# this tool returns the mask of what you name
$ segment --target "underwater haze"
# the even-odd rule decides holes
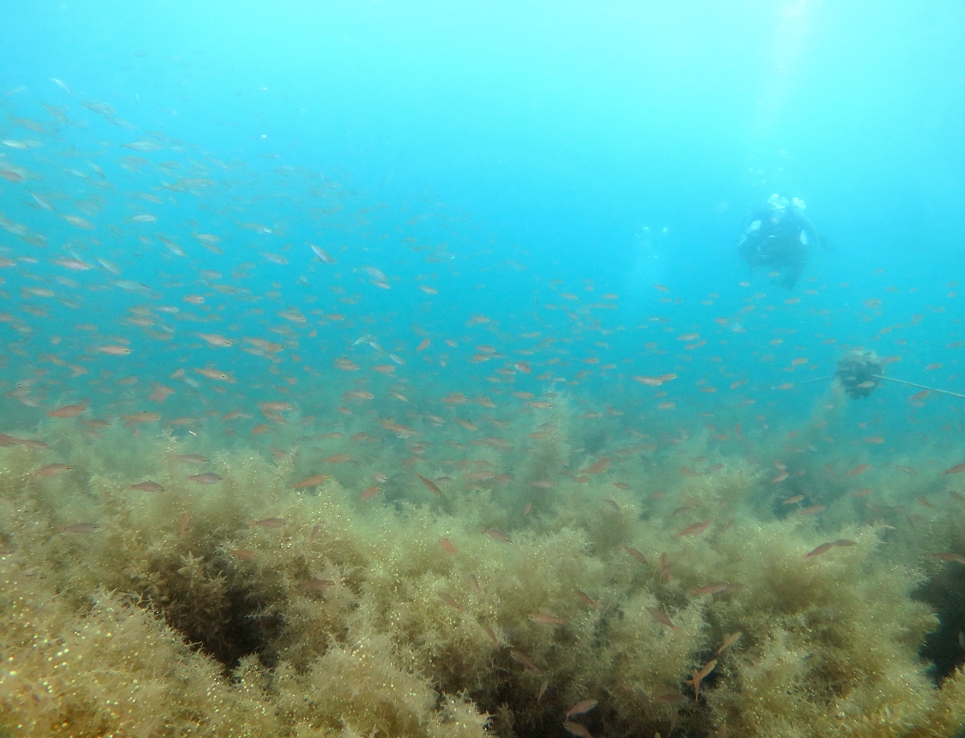
[[[0,736],[544,737],[959,738],[965,729],[965,384],[962,373],[965,249],[965,10],[959,2],[744,0],[737,2],[201,2],[37,1],[3,9],[0,42]]]

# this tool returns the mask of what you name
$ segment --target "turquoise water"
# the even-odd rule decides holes
[[[599,479],[645,506],[723,471],[756,478],[741,519],[773,522],[832,509],[806,545],[859,537],[854,526],[889,525],[904,564],[935,574],[927,553],[961,553],[956,466],[962,462],[962,237],[965,155],[965,14],[959,4],[801,2],[705,3],[230,3],[40,2],[6,12],[0,36],[0,439],[35,484],[71,484],[100,475],[122,484],[218,486],[241,455],[284,461],[287,487],[319,474],[391,511],[438,504],[433,493],[492,496],[491,534],[526,530],[530,513],[562,516],[549,491],[591,481],[590,498],[608,499]],[[742,261],[737,246],[749,221],[774,192],[801,199],[823,244],[809,243],[802,275],[790,288]],[[849,399],[832,380],[839,362],[855,349],[875,352],[885,378],[862,399]],[[928,596],[948,630],[922,654],[945,677],[965,657],[945,605]],[[566,438],[539,468],[526,467],[547,436]],[[672,505],[660,525],[676,530],[703,520],[678,520]],[[53,529],[105,523],[61,515]],[[3,540],[17,550],[12,527]]]

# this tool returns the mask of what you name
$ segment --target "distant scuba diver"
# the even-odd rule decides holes
[[[765,207],[753,213],[746,219],[742,237],[738,245],[741,257],[751,268],[762,267],[768,270],[768,275],[776,283],[788,289],[793,288],[802,274],[808,259],[810,244],[825,244],[824,240],[804,213],[806,205],[801,199],[775,194],[769,198]]]

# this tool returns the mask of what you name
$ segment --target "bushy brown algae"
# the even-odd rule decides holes
[[[480,468],[510,469],[519,486],[515,496],[484,479],[472,485],[443,464],[419,472],[440,481],[444,496],[436,498],[403,466],[382,495],[360,501],[371,468],[361,461],[317,487],[293,490],[292,484],[316,471],[308,453],[279,454],[269,460],[240,449],[220,451],[206,438],[142,437],[112,444],[112,453],[64,426],[41,431],[58,453],[17,446],[0,449],[0,639],[5,667],[0,678],[0,726],[11,735],[405,736],[562,735],[565,711],[587,697],[600,704],[578,720],[597,736],[673,734],[697,736],[954,736],[965,721],[965,678],[958,670],[936,687],[917,652],[937,617],[911,593],[942,564],[926,554],[950,549],[961,534],[961,510],[898,526],[830,491],[822,518],[763,505],[771,471],[746,460],[709,453],[701,470],[677,475],[675,455],[621,464],[619,486],[608,472],[582,474],[599,456],[575,460],[559,423],[547,422],[528,455],[490,446],[474,454]],[[221,483],[195,485],[178,456],[201,449]],[[73,468],[49,479],[33,472],[54,457]],[[716,659],[695,700],[691,674]],[[164,492],[132,490],[129,485],[147,477],[163,485]],[[700,455],[707,440],[698,436],[686,442],[688,456]],[[819,543],[848,541],[808,558]],[[558,480],[563,463],[574,470],[571,478]]]

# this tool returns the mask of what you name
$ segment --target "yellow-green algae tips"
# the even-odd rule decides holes
[[[954,525],[934,525],[927,544],[913,532],[883,545],[890,528],[872,523],[832,525],[817,536],[809,517],[770,518],[752,510],[747,496],[766,474],[743,461],[733,470],[679,482],[697,520],[712,510],[717,523],[696,536],[679,536],[672,498],[643,501],[605,481],[560,482],[537,518],[511,518],[493,493],[450,485],[445,494],[373,507],[332,477],[298,489],[306,474],[291,455],[268,459],[239,451],[218,454],[219,485],[192,485],[171,458],[189,450],[186,441],[140,436],[117,451],[104,471],[88,436],[59,430],[57,451],[78,477],[36,477],[36,452],[19,444],[0,449],[1,641],[5,662],[0,687],[0,725],[12,735],[311,735],[476,736],[585,731],[592,735],[773,735],[954,736],[965,717],[965,680],[957,670],[936,688],[917,649],[937,621],[926,605],[911,596],[931,558],[916,551],[952,541]],[[515,466],[520,477],[545,478],[546,448]],[[132,490],[126,480],[136,470],[164,483],[149,492]],[[835,555],[804,557],[824,537],[835,537]],[[625,540],[647,548],[645,562],[625,555]],[[486,531],[496,524],[512,532],[511,541],[494,540]],[[647,474],[623,472],[634,487],[647,487]],[[84,535],[56,535],[80,524]]]

